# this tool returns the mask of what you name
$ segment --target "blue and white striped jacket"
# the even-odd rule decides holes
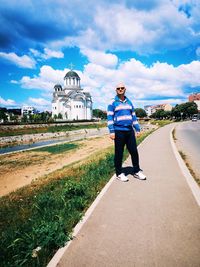
[[[132,102],[131,102],[126,96],[124,101],[120,100],[120,99],[116,94],[116,96],[111,102],[108,106],[107,113],[107,118],[108,128],[110,133],[114,133],[116,131],[114,130],[128,131],[132,129],[134,127],[137,132],[141,131],[140,130],[140,126],[137,120],[137,119]]]

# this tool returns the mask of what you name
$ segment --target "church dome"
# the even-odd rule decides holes
[[[62,91],[62,86],[60,84],[56,84],[54,87],[55,91]]]
[[[77,89],[77,90],[81,90],[80,85],[80,78],[79,76],[75,71],[71,70],[70,71],[66,73],[65,78],[64,76],[65,89],[70,90],[68,89],[72,90]]]
[[[53,87],[56,88],[61,88],[63,87],[59,84],[57,84]]]
[[[79,78],[80,80],[80,78],[77,73],[71,70],[72,71],[67,72],[64,78],[64,79],[69,78]]]

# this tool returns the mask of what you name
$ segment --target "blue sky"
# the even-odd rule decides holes
[[[135,107],[145,107],[143,105],[163,103],[179,104],[187,101],[188,95],[193,92],[200,92],[200,0],[154,0],[150,1],[138,0],[127,1],[123,0],[100,0],[94,1],[66,0],[26,0],[1,0],[0,7],[0,107],[12,108],[30,104],[40,110],[51,110],[51,104],[53,88],[56,83],[63,85],[63,79],[66,73],[70,68],[70,62],[74,65],[73,69],[80,75],[82,88],[92,95],[94,108],[106,109],[108,103],[115,93],[115,85],[122,81],[126,83],[128,97],[133,101]]]

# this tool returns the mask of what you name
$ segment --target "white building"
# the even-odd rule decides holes
[[[25,115],[32,115],[37,113],[37,111],[34,107],[30,106],[23,106],[21,110],[21,114],[22,116]]]
[[[143,107],[145,108],[144,109],[148,117],[149,116],[152,114],[152,106],[148,105],[147,105]]]
[[[64,120],[91,120],[92,118],[92,101],[90,93],[84,92],[80,85],[80,78],[77,73],[71,70],[65,75],[64,80],[64,88],[59,84],[54,85],[54,90],[52,104],[52,117],[57,116],[61,113],[63,121]]]

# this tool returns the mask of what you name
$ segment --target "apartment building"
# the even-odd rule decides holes
[[[189,96],[188,98],[189,102],[195,102],[197,105],[199,113],[200,111],[200,93],[194,93],[190,95]]]
[[[164,109],[162,110],[167,111],[171,111],[172,109],[172,105],[167,103],[167,104],[150,105],[144,106],[144,108],[148,116],[152,115],[154,113],[158,110]]]

